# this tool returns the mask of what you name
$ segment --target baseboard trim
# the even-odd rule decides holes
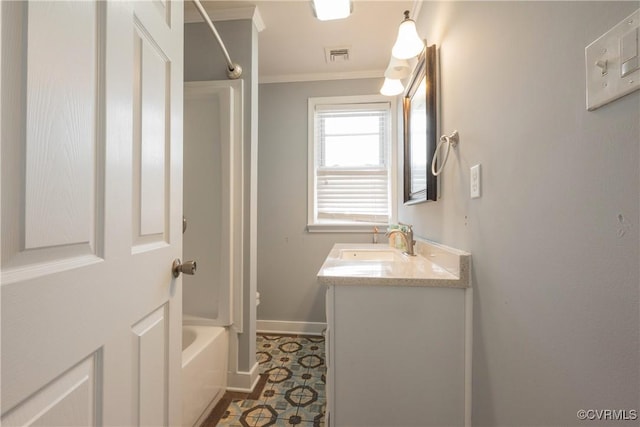
[[[227,377],[228,381],[228,385],[226,389],[228,391],[247,393],[251,393],[257,384],[260,378],[259,374],[258,363],[256,362],[252,367],[250,371],[246,372],[245,371],[229,372]]]
[[[326,323],[322,322],[306,322],[286,321],[264,320],[257,320],[257,333],[264,333],[296,334],[315,335],[321,336],[326,327]]]

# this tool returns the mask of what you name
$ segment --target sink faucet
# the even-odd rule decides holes
[[[402,251],[407,255],[411,256],[415,256],[414,249],[415,241],[413,238],[413,231],[411,225],[399,223],[406,228],[406,231],[402,231],[401,229],[394,229],[387,232],[385,236],[390,237],[398,233],[405,242],[406,251]]]

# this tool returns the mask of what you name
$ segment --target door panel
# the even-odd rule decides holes
[[[64,2],[43,2],[29,3],[17,2],[4,5],[5,34],[9,35],[7,43],[3,43],[3,89],[3,157],[5,185],[3,189],[2,267],[2,283],[10,283],[98,262],[102,254],[102,227],[104,215],[102,200],[104,133],[98,122],[104,107],[104,77],[101,71],[104,61],[104,29],[105,9],[102,4],[85,2],[75,8]],[[43,30],[52,19],[58,19],[63,16],[83,22],[73,31],[65,29],[48,34]]]
[[[182,181],[182,25],[169,26],[167,22],[182,23],[182,2],[71,1],[41,2],[0,2],[1,80],[2,101],[0,118],[2,255],[1,270],[1,349],[2,425],[180,425],[181,279],[172,278],[170,263],[181,255]]]
[[[46,386],[32,397],[3,417],[3,425],[27,425],[47,427],[62,426],[72,426],[83,427],[97,424],[97,417],[100,412],[99,401],[97,397],[102,385],[100,381],[101,364],[100,354],[98,351],[79,363]]]
[[[98,44],[98,27],[105,14],[98,14],[99,6],[93,2],[83,2],[76,6],[65,2],[33,2],[26,5],[28,9],[26,61],[27,66],[26,99],[26,172],[24,249],[31,249],[91,242],[95,233],[95,204],[96,144],[98,136],[96,130],[96,114],[99,101],[97,93],[98,72],[102,57]],[[42,31],[49,26],[48,21],[74,21],[74,26],[59,26],[56,31]]]
[[[145,236],[156,235],[155,239],[161,238],[167,228],[165,221],[166,203],[165,173],[167,169],[166,158],[167,145],[166,124],[168,93],[167,95],[168,59],[146,29],[138,22],[136,26],[134,54],[134,76],[135,82],[134,109],[134,205],[138,208],[134,215],[137,221],[137,238]]]
[[[132,327],[135,342],[134,349],[137,365],[133,376],[137,379],[138,418],[140,426],[159,426],[167,424],[166,401],[168,397],[167,360],[169,338],[167,325],[166,306],[162,306]]]

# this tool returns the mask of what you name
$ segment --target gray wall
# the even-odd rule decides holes
[[[307,111],[308,97],[363,95],[377,94],[383,79],[354,80],[259,84],[259,135],[260,143],[258,179],[258,287],[261,302],[257,311],[259,320],[278,320],[304,322],[325,322],[324,287],[316,283],[316,275],[333,244],[340,242],[371,242],[372,234],[341,234],[307,233],[307,146],[308,142]]]
[[[399,219],[414,224],[417,235],[470,251],[473,255],[474,305],[473,420],[474,426],[577,425],[577,409],[640,409],[639,317],[639,197],[640,93],[635,93],[591,113],[585,110],[584,47],[639,7],[639,2],[494,2],[424,2],[418,21],[419,34],[441,47],[442,134],[458,129],[461,141],[442,176],[442,198],[439,202],[399,208]],[[469,199],[469,167],[478,163],[482,164],[483,193],[480,199]],[[604,425],[597,421],[585,421],[583,425]]]
[[[238,371],[248,371],[255,363],[255,335],[256,315],[255,304],[256,282],[256,240],[250,237],[256,235],[257,221],[257,171],[257,103],[258,89],[257,85],[258,67],[257,55],[258,49],[257,30],[251,20],[236,20],[214,23],[229,52],[231,59],[242,67],[244,84],[244,145],[245,155],[244,170],[245,174],[244,201],[245,206],[244,231],[244,258],[243,315],[244,333],[239,335],[238,344]],[[226,70],[227,66],[222,53],[213,35],[205,23],[185,24],[184,72],[186,81],[227,80]]]

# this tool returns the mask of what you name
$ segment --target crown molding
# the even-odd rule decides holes
[[[259,76],[259,84],[279,83],[302,82],[336,80],[361,79],[372,78],[384,78],[384,70],[370,70],[368,71],[340,72],[328,73],[289,74],[285,75]]]
[[[258,32],[263,31],[266,27],[257,6],[253,6],[225,9],[214,9],[208,6],[209,2],[203,2],[203,5],[210,18],[214,22],[240,20],[252,20]],[[200,23],[204,22],[196,8],[185,8],[184,13],[184,24],[196,23]]]

